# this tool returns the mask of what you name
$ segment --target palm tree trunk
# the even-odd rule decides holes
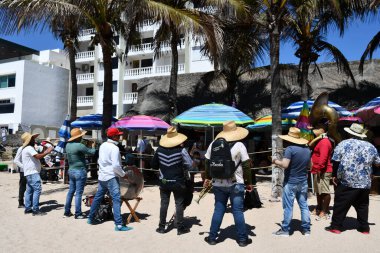
[[[103,111],[102,134],[102,138],[106,140],[106,132],[107,128],[109,128],[112,122],[112,112],[113,100],[112,91],[113,93],[112,84],[112,52],[111,48],[112,42],[112,38],[111,38],[108,43],[102,44],[103,58],[104,69],[103,98]]]
[[[281,89],[279,67],[279,54],[280,40],[279,27],[277,22],[275,22],[273,30],[270,34],[270,51],[271,73],[271,99],[272,121],[272,156],[275,157],[278,152],[282,153],[282,141],[278,136],[282,133],[281,118]],[[284,174],[283,170],[277,166],[273,166],[272,171],[272,198],[276,199],[281,196]]]
[[[178,68],[178,52],[177,48],[179,41],[179,37],[178,33],[173,24],[172,23],[170,28],[171,32],[171,50],[172,52],[171,71],[169,89],[168,95],[169,97],[169,120],[172,120],[178,114],[177,105],[177,90]]]
[[[76,54],[74,46],[71,44],[72,45],[67,47],[67,48],[69,56],[70,72],[71,78],[71,86],[72,84],[71,91],[71,95],[70,114],[70,122],[72,122],[76,120],[77,116],[77,95],[78,91],[76,74],[75,55]]]
[[[306,101],[307,100],[309,96],[308,73],[310,65],[307,61],[303,61],[301,64],[301,71],[299,80],[301,89],[301,99],[302,101]]]

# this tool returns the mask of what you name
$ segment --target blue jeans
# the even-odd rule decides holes
[[[87,177],[87,173],[85,168],[81,169],[69,169],[68,173],[69,175],[69,189],[66,200],[65,207],[65,214],[70,214],[71,205],[74,194],[75,192],[75,216],[78,216],[82,214],[81,205],[82,200],[82,196],[84,189]]]
[[[243,210],[244,196],[245,188],[244,184],[236,184],[229,187],[220,187],[214,186],[213,189],[215,197],[215,206],[214,213],[212,218],[209,237],[213,240],[216,240],[226,209],[228,200],[229,198],[231,203],[233,216],[234,218],[238,241],[246,241],[248,238]]]
[[[25,210],[28,211],[33,210],[33,212],[35,212],[39,210],[39,200],[42,189],[41,184],[41,178],[39,173],[37,173],[30,175],[26,176],[27,183],[26,188],[24,199],[25,203]]]
[[[115,224],[116,225],[122,225],[121,208],[121,200],[120,187],[118,178],[115,177],[107,181],[98,181],[98,187],[97,192],[95,196],[90,210],[89,218],[92,222],[94,220],[95,214],[100,205],[103,200],[105,194],[109,191],[109,193],[112,199],[113,209],[113,213]]]
[[[290,228],[290,224],[293,215],[293,211],[294,199],[296,199],[300,208],[301,212],[301,226],[304,231],[310,231],[310,215],[307,200],[307,196],[308,186],[307,181],[301,183],[295,184],[290,184],[288,183],[284,185],[282,198],[283,204],[284,214],[284,218],[282,222],[282,227],[281,225],[283,231],[289,232]]]

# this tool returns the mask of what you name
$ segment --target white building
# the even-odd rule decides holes
[[[20,125],[25,129],[30,130],[34,133],[40,133],[42,139],[48,136],[57,137],[57,130],[62,124],[68,111],[67,105],[69,84],[69,73],[67,59],[66,55],[58,50],[38,51],[1,39],[0,40],[0,127],[7,130],[10,133],[14,133],[18,130]]]
[[[142,38],[142,46],[130,46],[125,64],[121,63],[116,56],[113,59],[113,103],[114,109],[113,115],[117,116],[121,115],[137,102],[138,95],[137,90],[137,83],[139,79],[147,77],[170,75],[171,65],[171,51],[169,42],[164,44],[162,48],[164,54],[158,59],[154,60],[153,43],[153,38],[159,26],[147,20],[140,27],[140,31]],[[78,88],[78,116],[82,116],[91,113],[102,113],[103,85],[103,80],[104,74],[102,60],[102,52],[100,46],[90,47],[91,38],[95,32],[94,28],[81,31],[79,51],[76,56]],[[213,66],[208,57],[204,56],[200,53],[201,43],[194,40],[189,39],[185,36],[178,47],[179,63],[179,74],[188,73],[213,71]],[[116,37],[115,39],[120,50],[124,51],[125,45],[125,40],[121,37]]]

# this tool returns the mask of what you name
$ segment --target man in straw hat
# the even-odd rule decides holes
[[[332,221],[330,226],[325,228],[328,231],[339,235],[343,229],[343,222],[350,207],[353,206],[357,213],[357,219],[359,224],[358,231],[364,234],[369,234],[368,214],[369,198],[371,183],[372,165],[380,166],[380,157],[375,147],[371,144],[362,138],[366,138],[366,131],[362,125],[354,123],[349,127],[343,128],[352,137],[339,143],[335,149],[332,157],[333,163],[333,182],[336,186],[335,193]]]
[[[272,234],[272,235],[287,237],[289,236],[290,226],[293,214],[294,199],[296,198],[301,211],[301,220],[302,234],[306,236],[310,236],[310,215],[307,200],[308,185],[307,180],[307,174],[310,163],[311,152],[307,145],[308,140],[301,138],[301,132],[299,128],[291,127],[287,135],[279,135],[280,138],[286,141],[285,146],[287,146],[283,158],[278,160],[277,156],[273,158],[272,163],[277,165],[285,170],[282,201],[283,202],[284,216],[280,229]]]
[[[123,225],[121,213],[121,201],[120,186],[118,177],[122,177],[127,178],[126,174],[122,168],[121,157],[118,146],[120,136],[124,133],[115,128],[109,128],[107,131],[108,140],[102,144],[99,149],[99,160],[98,158],[99,169],[98,188],[92,204],[87,222],[89,224],[94,224],[95,214],[101,203],[105,195],[108,191],[112,199],[113,211],[115,226],[115,231],[127,231],[132,230],[132,227],[128,227]]]
[[[167,232],[165,229],[167,212],[170,200],[170,196],[172,192],[174,195],[176,210],[175,214],[177,227],[177,235],[184,234],[190,232],[190,229],[185,227],[183,219],[184,211],[184,202],[186,186],[186,180],[189,180],[188,171],[193,163],[188,161],[187,152],[180,145],[186,141],[187,136],[177,132],[176,127],[169,127],[166,134],[160,139],[159,146],[157,149],[152,161],[152,168],[159,169],[160,175],[160,195],[161,201],[159,226],[155,231],[162,234]]]
[[[40,175],[41,167],[40,159],[41,159],[50,153],[53,149],[53,147],[48,148],[44,152],[39,154],[34,148],[35,142],[35,138],[40,134],[35,134],[33,135],[27,132],[21,136],[22,141],[23,141],[21,157],[24,172],[27,182],[27,186],[25,194],[25,214],[29,213],[33,213],[33,216],[46,215],[39,210],[39,200],[42,189],[41,186],[41,179]]]
[[[82,137],[87,133],[78,128],[73,128],[70,133],[71,137],[68,141],[66,148],[67,157],[69,165],[69,190],[67,194],[64,213],[64,217],[69,217],[73,215],[70,210],[71,208],[72,199],[75,192],[75,219],[84,219],[85,217],[82,213],[81,206],[82,196],[87,178],[86,161],[85,155],[95,155],[95,141],[92,145],[92,149],[87,147],[81,143]]]
[[[253,187],[250,166],[250,160],[245,145],[241,142],[248,134],[248,129],[237,127],[234,121],[228,121],[223,123],[223,131],[217,135],[213,143],[210,144],[205,155],[206,161],[206,179],[204,183],[205,187],[212,182],[215,199],[215,206],[210,228],[209,236],[204,239],[210,245],[215,245],[216,243],[222,220],[226,210],[228,199],[230,199],[237,233],[237,241],[239,246],[244,247],[253,242],[248,237],[244,215],[244,197],[245,189],[252,191]],[[228,156],[223,164],[223,170],[225,170],[228,164],[231,169],[229,173],[221,178],[213,173],[214,160],[216,152],[222,149],[228,151]]]

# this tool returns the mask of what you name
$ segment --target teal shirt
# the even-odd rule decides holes
[[[84,144],[75,142],[71,142],[67,143],[66,148],[67,157],[69,164],[69,169],[85,169],[86,167],[86,163],[85,156],[86,154],[93,155],[95,154],[96,150],[91,148],[87,148]]]

